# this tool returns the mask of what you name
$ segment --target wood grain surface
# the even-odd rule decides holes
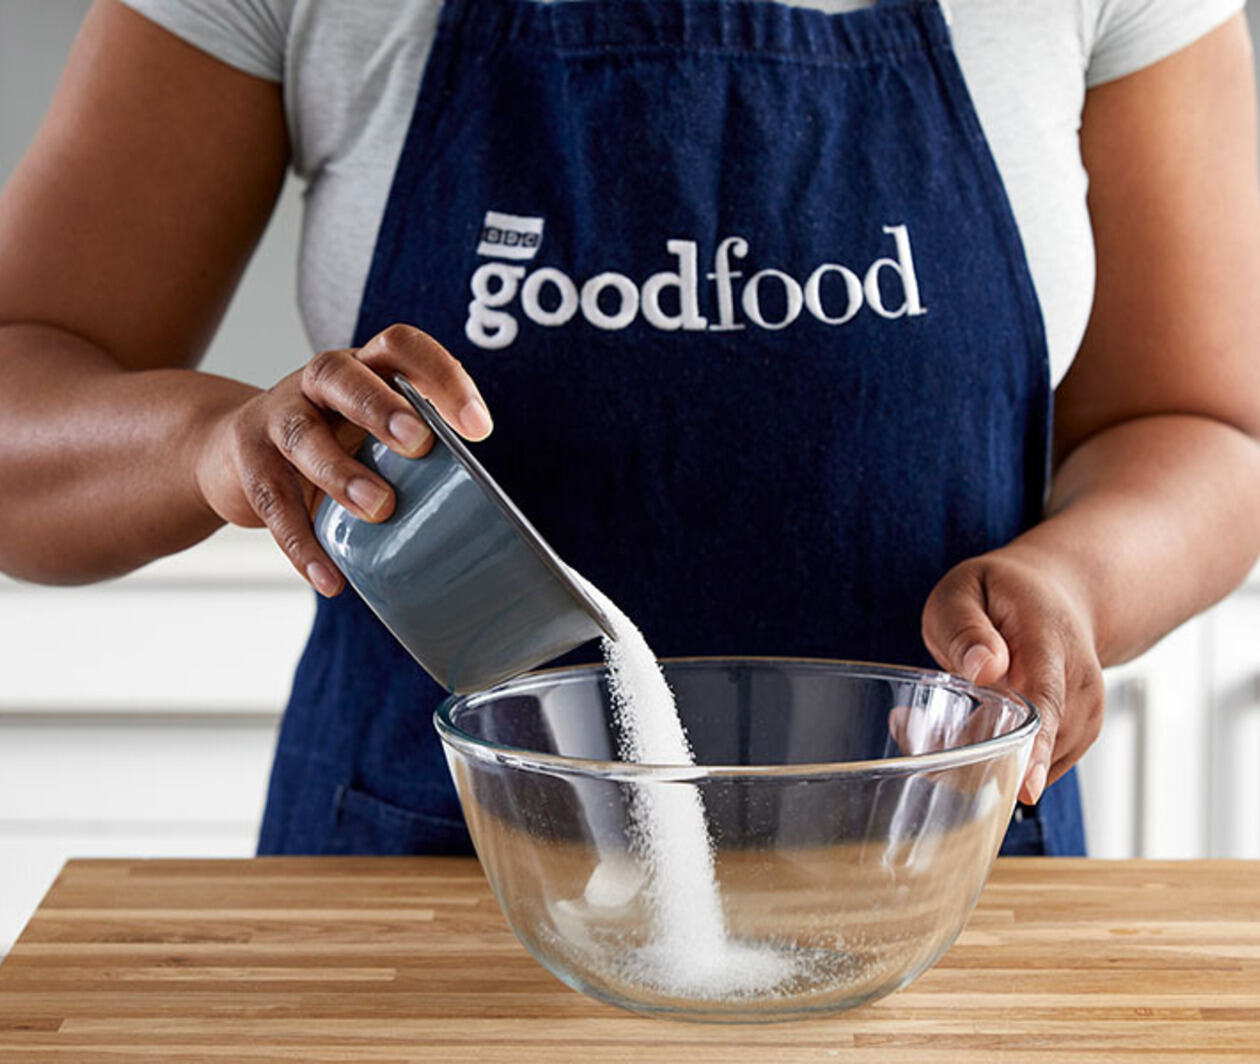
[[[693,1024],[637,1017],[574,993],[541,968],[509,933],[476,863],[468,859],[275,858],[240,861],[71,861],[0,969],[0,1064],[51,1062],[374,1062],[461,1061],[563,1064],[570,1061],[854,1061],[907,1064],[1016,1062],[1074,1064],[1167,1061],[1260,1062],[1260,861],[1114,862],[1054,859],[1000,859],[965,932],[937,965],[905,989],[866,1007],[826,1019],[764,1025]]]

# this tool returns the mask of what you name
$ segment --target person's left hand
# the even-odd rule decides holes
[[[942,668],[977,683],[1006,685],[1033,702],[1043,720],[1018,797],[1028,805],[1036,802],[1047,784],[1065,774],[1100,734],[1103,716],[1104,686],[1090,618],[1080,595],[1073,595],[1054,566],[1013,546],[964,561],[949,571],[931,592],[923,611],[922,630],[925,643]]]

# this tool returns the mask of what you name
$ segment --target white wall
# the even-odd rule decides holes
[[[247,854],[252,849],[276,724],[312,609],[311,597],[263,535],[230,530],[191,552],[163,562],[125,581],[77,590],[31,588],[0,580],[0,951],[13,938],[66,855]],[[1254,584],[1208,616],[1170,637],[1154,654],[1111,676],[1111,711],[1104,739],[1083,763],[1091,846],[1098,855],[1196,856],[1209,853],[1260,856],[1260,779],[1251,768],[1260,738],[1260,584]],[[300,193],[291,182],[207,359],[206,369],[269,385],[310,355],[295,312],[294,267],[299,228]],[[0,0],[0,181],[11,171],[39,122],[87,0]],[[1260,14],[1254,5],[1248,13],[1260,38]]]
[[[300,226],[300,185],[291,179],[284,191],[270,227],[249,268],[227,316],[212,345],[202,368],[262,386],[271,384],[307,360],[310,354],[297,312],[295,292],[295,267]],[[55,86],[78,24],[90,5],[89,0],[0,0],[0,183],[8,177],[34,135]]]

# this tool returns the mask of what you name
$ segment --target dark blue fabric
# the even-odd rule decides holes
[[[1043,326],[1017,229],[935,3],[903,2],[837,16],[755,0],[605,0],[544,4],[521,0],[447,0],[394,180],[361,306],[356,344],[397,320],[418,324],[445,344],[478,381],[497,423],[478,456],[567,561],[609,593],[641,627],[657,653],[827,656],[931,665],[920,636],[920,612],[931,586],[957,561],[1005,543],[1039,517],[1046,483],[1050,398]],[[429,715],[443,694],[350,593],[321,604],[285,719],[260,848],[265,852],[371,851],[396,827],[403,847],[456,851],[467,839],[447,829],[460,816]],[[1040,803],[1077,825],[1042,831],[1048,852],[1079,839],[1079,806],[1071,780]]]

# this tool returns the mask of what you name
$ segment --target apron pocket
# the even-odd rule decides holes
[[[472,855],[474,850],[463,820],[411,811],[389,803],[348,785],[341,785],[336,790],[334,798],[334,825],[323,852],[330,855]]]

